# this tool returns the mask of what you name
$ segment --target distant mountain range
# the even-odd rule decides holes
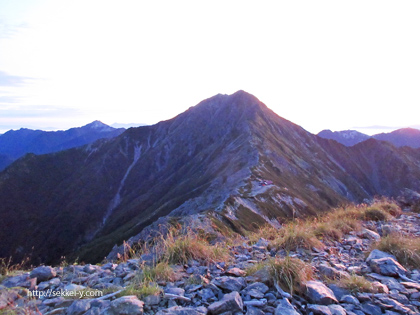
[[[255,97],[241,90],[231,95],[217,95],[205,100],[172,119],[150,126],[132,128],[113,138],[103,139],[84,146],[49,154],[39,155],[27,154],[0,173],[0,240],[0,257],[12,256],[17,259],[31,252],[33,263],[57,263],[61,256],[76,257],[85,262],[101,261],[113,247],[132,237],[139,237],[145,228],[166,217],[188,218],[198,214],[211,217],[213,224],[242,234],[264,224],[278,225],[288,220],[317,214],[348,202],[359,202],[370,199],[377,195],[398,196],[403,188],[420,191],[420,150],[409,147],[398,148],[389,143],[371,138],[351,147],[311,134],[299,126],[278,116]]]
[[[364,134],[354,130],[337,131],[333,132],[330,130],[324,130],[317,134],[319,136],[326,139],[332,139],[341,143],[347,146],[352,146],[356,144],[366,140],[372,138],[383,141],[387,141],[398,147],[407,146],[414,148],[420,148],[420,130],[412,128],[403,128],[387,133],[382,133],[371,136]]]
[[[49,131],[35,130],[23,128],[18,130],[12,130],[0,135],[0,171],[17,159],[28,153],[41,154],[52,153],[88,144],[103,138],[112,138],[122,133],[126,129],[122,128],[115,129],[99,121],[95,121],[82,127],[74,128],[64,131]]]

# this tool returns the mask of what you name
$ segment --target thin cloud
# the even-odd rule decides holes
[[[80,115],[81,111],[75,108],[62,108],[54,106],[40,105],[20,105],[16,106],[0,106],[0,116],[2,119],[7,118],[41,118],[60,117],[64,117]]]
[[[0,70],[0,87],[13,87],[22,86],[26,84],[29,80],[33,80],[33,78],[20,76],[11,75],[5,72]]]
[[[13,24],[7,23],[4,19],[0,19],[0,38],[4,39],[8,39],[12,38],[21,31],[21,30],[26,29],[29,27],[27,23]]]
[[[21,97],[13,96],[0,96],[0,105],[9,104],[16,104],[20,103],[22,99]]]

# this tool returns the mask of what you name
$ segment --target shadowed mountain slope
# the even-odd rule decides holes
[[[331,140],[325,140],[307,132],[302,128],[278,116],[252,95],[242,91],[229,95],[217,95],[204,101],[172,119],[155,125],[129,129],[116,138],[104,139],[83,147],[40,156],[27,155],[0,174],[0,218],[4,228],[0,230],[0,239],[4,240],[0,248],[0,257],[12,255],[17,258],[33,249],[34,261],[55,262],[63,255],[79,256],[81,260],[94,262],[102,259],[113,246],[137,234],[159,218],[166,215],[181,216],[210,211],[220,217],[222,221],[240,232],[268,222],[275,225],[291,218],[314,214],[349,201],[360,201],[378,194],[396,196],[402,188],[419,189],[420,151],[412,149],[397,150],[391,145],[373,139],[350,148]]]

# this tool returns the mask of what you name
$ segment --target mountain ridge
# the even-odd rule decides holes
[[[415,148],[420,148],[420,130],[413,128],[407,127],[409,128],[404,128],[398,129],[388,133],[381,133],[370,136],[359,132],[355,130],[349,130],[337,131],[333,132],[330,130],[323,130],[316,135],[326,139],[331,139],[336,141],[347,146],[352,146],[356,144],[366,140],[372,138],[383,141],[389,142],[398,147],[407,146]]]
[[[231,95],[215,95],[171,119],[154,125],[128,129],[117,137],[101,140],[82,147],[40,156],[27,155],[0,174],[0,217],[6,228],[0,232],[0,237],[9,241],[0,248],[0,257],[19,256],[15,249],[19,247],[21,252],[27,252],[34,246],[35,259],[45,262],[57,261],[61,256],[74,255],[85,261],[98,262],[117,244],[137,235],[151,224],[168,215],[185,217],[201,213],[212,213],[217,220],[240,234],[255,229],[256,225],[284,223],[291,219],[317,214],[345,203],[367,199],[382,193],[392,197],[398,195],[400,189],[407,188],[419,191],[420,183],[415,177],[420,171],[420,150],[409,149],[397,150],[394,146],[375,140],[349,148],[332,140],[323,139],[306,131],[301,127],[277,115],[255,97],[241,90]],[[34,237],[22,239],[15,231],[24,226]],[[383,162],[371,152],[376,151],[393,156]],[[389,163],[396,165],[398,170],[388,177]],[[407,172],[414,175],[405,179]]]
[[[26,128],[22,128],[18,130],[10,130],[0,136],[0,155],[6,156],[7,160],[0,166],[0,170],[2,170],[13,162],[27,153],[42,154],[51,153],[84,145],[95,141],[102,138],[109,138],[114,137],[122,133],[125,129],[122,128],[118,129],[111,127],[97,120],[82,127],[71,128],[67,130],[53,131],[34,130]]]

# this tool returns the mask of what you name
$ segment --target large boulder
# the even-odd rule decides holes
[[[102,315],[143,315],[143,310],[144,302],[140,301],[136,296],[123,296],[113,301],[110,306],[103,311]]]
[[[330,289],[321,282],[317,281],[309,281],[305,283],[306,291],[306,295],[311,302],[315,304],[326,305],[338,303],[338,302],[332,290]]]
[[[336,280],[344,278],[349,278],[350,276],[348,273],[342,270],[336,269],[332,267],[325,264],[322,264],[317,267],[317,268],[319,272],[327,278],[334,280]]]
[[[203,307],[193,308],[195,307],[188,307],[175,306],[165,309],[163,309],[156,313],[156,315],[203,315],[207,314],[207,310]]]
[[[83,314],[90,309],[91,305],[90,300],[86,300],[80,299],[82,300],[75,300],[70,306],[67,310],[66,315],[79,315]]]
[[[288,299],[282,299],[278,305],[275,311],[275,315],[299,315],[299,314],[295,309]]]
[[[212,280],[212,283],[218,287],[224,289],[228,291],[240,291],[246,286],[244,278],[231,277],[227,276],[222,276],[224,277],[219,277]]]
[[[21,274],[23,275],[19,275],[8,278],[2,282],[2,285],[8,288],[19,287],[21,287],[29,289],[35,289],[36,283],[36,278],[30,278],[28,274]]]
[[[50,266],[41,266],[36,268],[31,271],[30,276],[32,278],[37,278],[37,281],[38,283],[49,280],[53,278],[57,275],[55,270]]]
[[[259,282],[254,282],[256,283],[253,283],[248,286],[243,290],[240,292],[244,295],[248,295],[252,297],[252,298],[256,298],[259,299],[264,298],[264,294],[270,289],[263,283]]]
[[[372,259],[369,264],[372,270],[375,272],[385,276],[393,276],[395,277],[401,275],[405,275],[408,271],[400,264],[394,259],[390,257],[382,257],[384,258],[376,259]]]
[[[396,260],[396,258],[394,255],[381,251],[377,249],[373,249],[375,250],[372,250],[368,257],[366,258],[366,262],[369,264],[371,260],[384,258],[387,257],[394,258],[392,259]]]
[[[209,313],[215,315],[224,313],[229,311],[233,313],[236,312],[242,312],[243,310],[243,302],[241,297],[238,292],[235,291],[228,294],[224,295],[224,297],[219,301],[212,303],[208,308]]]
[[[307,309],[307,311],[315,315],[333,315],[331,311],[328,306],[322,305],[318,305],[308,304]]]

